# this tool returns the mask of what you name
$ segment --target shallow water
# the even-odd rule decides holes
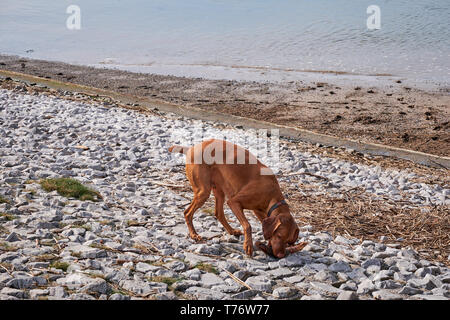
[[[337,71],[352,75],[392,75],[420,82],[430,82],[448,86],[450,81],[450,2],[446,0],[386,0],[382,1],[310,0],[226,0],[127,0],[66,1],[42,0],[2,0],[0,12],[0,53],[13,54],[35,58],[126,69],[136,71],[221,78],[247,76],[253,80],[271,78],[286,79],[287,74],[305,71]],[[75,2],[81,9],[81,29],[69,30],[65,23],[70,15],[65,10]],[[367,6],[377,4],[381,9],[380,30],[367,29]]]

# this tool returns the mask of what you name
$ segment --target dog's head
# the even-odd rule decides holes
[[[286,249],[288,245],[292,245],[296,242],[299,233],[299,229],[293,217],[289,214],[281,214],[269,217],[263,220],[262,225],[264,238],[269,241],[269,245],[272,249],[273,255],[279,258],[283,258],[286,254]]]

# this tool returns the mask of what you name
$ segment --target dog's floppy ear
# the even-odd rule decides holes
[[[278,217],[273,216],[271,217],[266,218],[262,221],[262,225],[264,238],[266,240],[270,239],[275,231],[281,224],[281,222]]]

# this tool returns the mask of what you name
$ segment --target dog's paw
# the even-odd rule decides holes
[[[203,241],[203,239],[200,235],[196,234],[190,234],[190,238],[197,242],[199,242]]]
[[[252,241],[244,241],[244,250],[247,255],[251,257],[252,255],[253,257],[253,245]]]
[[[243,233],[243,232],[237,229],[233,229],[231,233],[230,234],[234,236],[238,237],[244,234]]]

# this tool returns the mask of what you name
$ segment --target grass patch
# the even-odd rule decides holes
[[[214,273],[215,274],[219,274],[219,271],[213,266],[211,264],[205,263],[200,262],[193,267],[196,268],[197,268],[206,272]]]
[[[65,272],[67,272],[67,270],[70,265],[69,263],[65,262],[57,261],[55,261],[51,263],[50,266],[52,268],[63,270]]]
[[[50,179],[44,179],[40,180],[40,184],[45,191],[50,192],[55,190],[62,196],[66,197],[70,197],[82,200],[98,201],[102,199],[100,193],[87,187],[83,185],[78,181],[74,179],[70,178],[52,178]]]
[[[15,219],[16,217],[10,214],[4,212],[0,212],[0,217],[5,217],[7,221],[11,221]]]
[[[8,242],[0,242],[0,252],[3,251],[15,251],[19,248],[10,245]]]
[[[211,208],[209,207],[207,208],[202,208],[202,212],[203,212],[209,215],[214,216],[215,214],[215,208]]]
[[[0,195],[0,204],[5,203],[9,204],[11,202],[9,200],[4,197]]]
[[[167,277],[161,276],[152,276],[154,277],[149,277],[148,280],[152,282],[159,282],[167,284],[169,290],[172,290],[172,287],[171,287],[174,283],[182,280],[182,278]]]

